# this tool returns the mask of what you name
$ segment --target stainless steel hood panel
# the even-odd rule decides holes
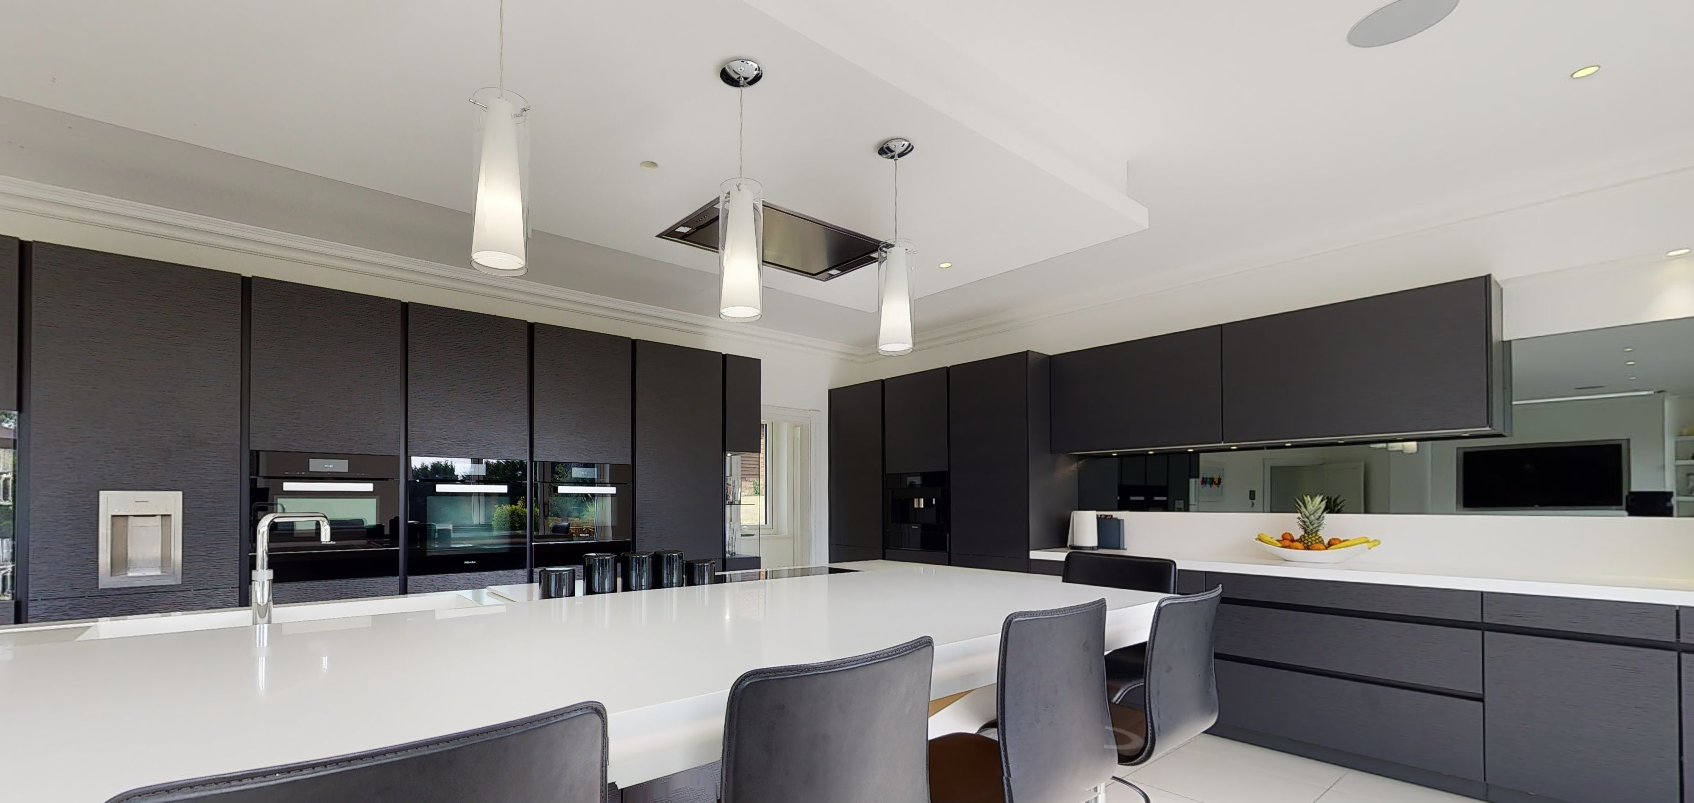
[[[862,267],[877,263],[882,241],[766,203],[763,223],[764,265],[822,281],[828,281]],[[714,199],[658,235],[659,238],[714,252],[718,251],[718,202]]]

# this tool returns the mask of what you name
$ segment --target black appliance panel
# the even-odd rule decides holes
[[[535,544],[629,541],[633,535],[632,467],[627,464],[557,462],[536,462],[536,498],[544,502],[536,512]]]
[[[483,572],[527,568],[529,521],[527,460],[510,459],[416,456],[411,458],[411,476],[408,485],[407,574],[411,576]]]
[[[949,502],[947,472],[886,474],[884,499],[885,549],[891,549],[947,552],[950,529]]]
[[[331,542],[323,543],[315,522],[283,522],[271,525],[268,561],[279,583],[373,577],[396,577],[399,573],[399,512],[400,490],[398,456],[363,455],[328,453],[253,452],[251,459],[251,527],[255,527],[267,512],[323,513],[330,521]],[[250,566],[257,556],[249,552]]]

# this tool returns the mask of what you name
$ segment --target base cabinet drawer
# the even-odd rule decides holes
[[[1483,781],[1483,704],[1477,701],[1332,678],[1219,659],[1216,665],[1221,724],[1472,781]]]
[[[1475,630],[1231,604],[1220,606],[1216,626],[1217,654],[1252,659],[1476,695],[1483,692],[1482,632]]]
[[[1225,600],[1238,599],[1251,601],[1448,620],[1477,622],[1482,620],[1482,596],[1481,592],[1357,582],[1343,582],[1207,572],[1208,584],[1223,586]]]
[[[1670,651],[1490,632],[1485,635],[1485,696],[1487,711],[1487,779],[1491,788],[1502,788],[1567,803],[1679,803],[1681,791],[1679,656]]]

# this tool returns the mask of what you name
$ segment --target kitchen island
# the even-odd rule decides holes
[[[749,669],[838,658],[872,651],[927,634],[936,641],[933,699],[994,683],[1001,621],[1011,612],[1107,600],[1108,647],[1145,641],[1158,595],[1062,584],[1031,575],[877,563],[869,571],[526,602],[482,598],[402,612],[286,621],[279,605],[278,622],[118,638],[50,638],[44,630],[0,631],[0,787],[8,800],[97,802],[144,785],[357,752],[512,720],[585,700],[601,701],[610,713],[610,780],[626,787],[718,760],[724,706],[731,683]]]

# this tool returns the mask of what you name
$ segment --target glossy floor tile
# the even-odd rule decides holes
[[[1146,790],[1155,803],[1475,803],[1471,799],[1239,742],[1204,735],[1193,742],[1148,765],[1119,773]],[[1109,803],[1139,803],[1140,798],[1132,791],[1115,783],[1108,791]]]

